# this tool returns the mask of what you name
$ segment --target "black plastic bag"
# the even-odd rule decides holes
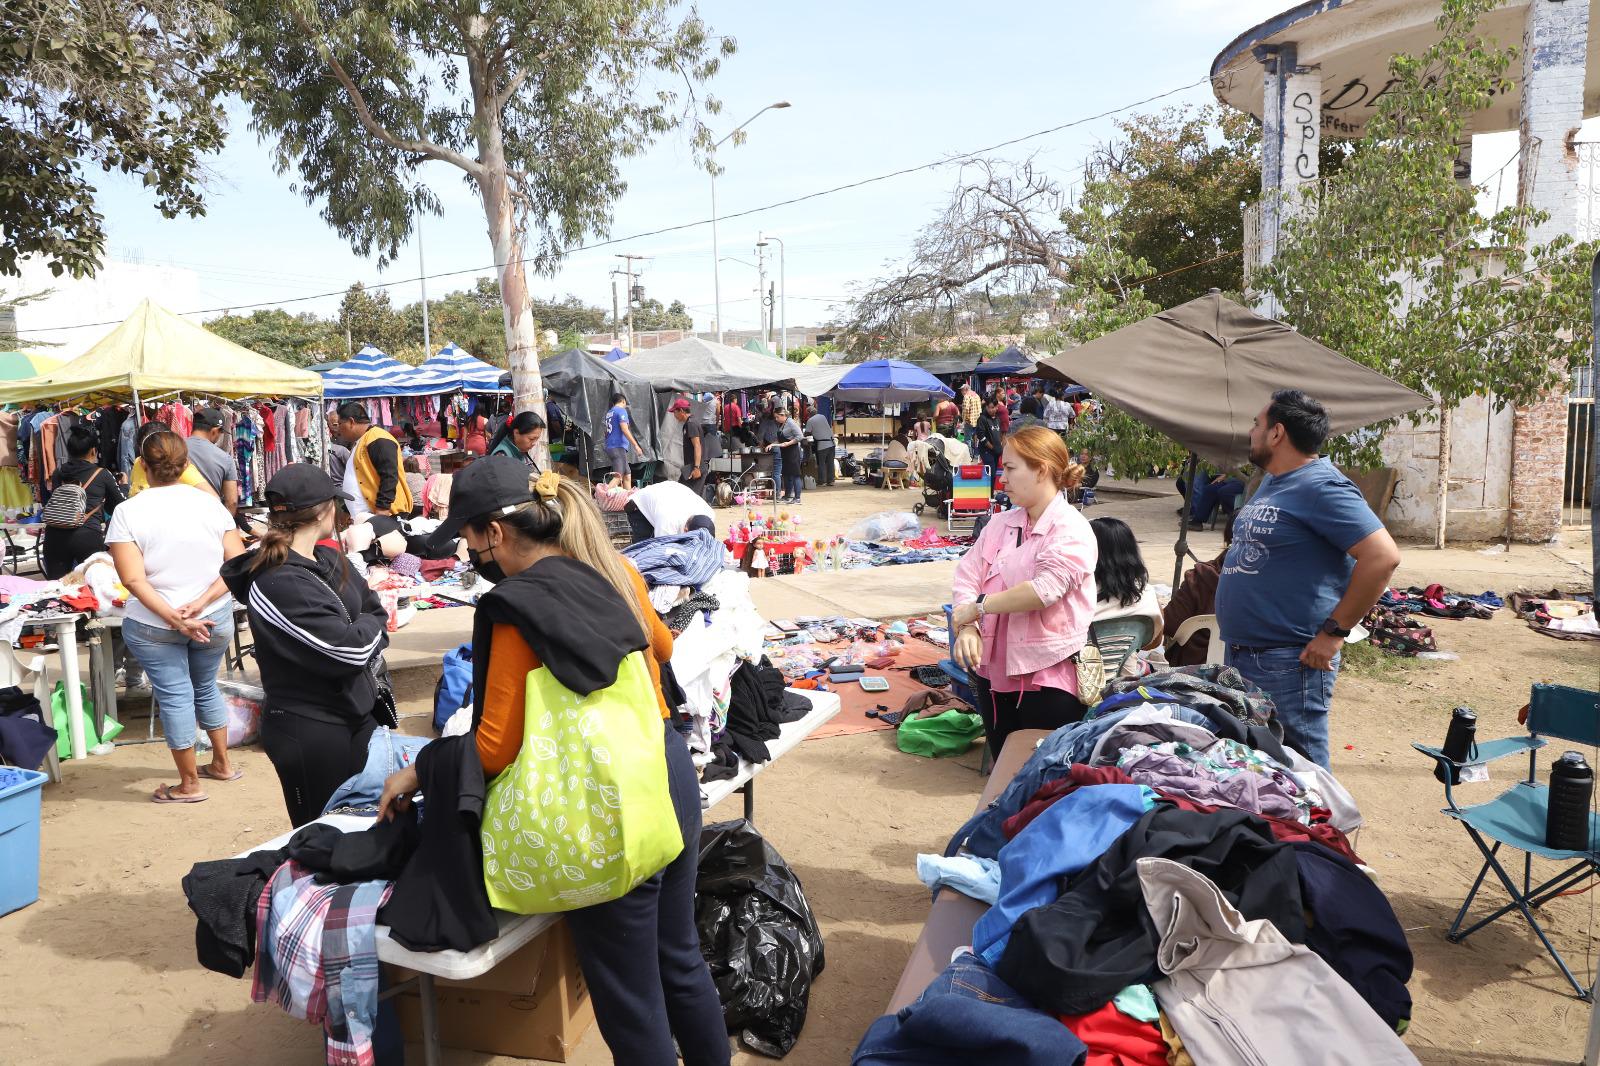
[[[779,1059],[794,1047],[805,1021],[812,982],[824,969],[823,939],[798,879],[781,855],[745,820],[706,825],[701,834],[695,915],[701,950],[708,963],[722,1003],[726,1024],[752,1050]]]

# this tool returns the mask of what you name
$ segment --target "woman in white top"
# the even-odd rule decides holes
[[[1132,529],[1120,519],[1102,516],[1090,522],[1098,547],[1095,577],[1097,596],[1094,623],[1112,619],[1135,617],[1149,618],[1153,626],[1152,637],[1142,650],[1160,648],[1163,628],[1161,607],[1149,583],[1147,571]],[[1138,656],[1130,654],[1121,671],[1124,675],[1137,676],[1143,673]]]
[[[139,454],[151,486],[116,509],[105,538],[122,583],[133,595],[122,630],[126,645],[147,672],[157,702],[165,737],[181,779],[177,785],[161,785],[151,797],[158,803],[194,803],[207,799],[198,778],[232,782],[242,776],[228,757],[226,707],[215,680],[233,633],[232,601],[218,573],[223,562],[244,552],[242,541],[232,519],[217,497],[179,483],[190,458],[183,438],[172,432],[157,432],[144,441]],[[197,769],[194,748],[197,724],[210,735],[212,762]]]

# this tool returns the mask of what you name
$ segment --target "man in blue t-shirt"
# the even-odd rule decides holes
[[[604,447],[610,461],[613,474],[621,475],[624,488],[632,488],[631,457],[635,451],[642,455],[644,450],[639,446],[631,428],[631,420],[625,395],[618,391],[611,396],[612,404],[606,413]]]
[[[1354,484],[1318,453],[1328,434],[1328,417],[1322,405],[1297,390],[1281,390],[1256,417],[1250,432],[1250,461],[1268,475],[1234,520],[1232,544],[1224,560],[1214,605],[1221,637],[1227,643],[1226,662],[1272,697],[1288,743],[1321,766],[1329,766],[1328,713],[1344,640],[1381,596],[1399,562],[1399,549]]]

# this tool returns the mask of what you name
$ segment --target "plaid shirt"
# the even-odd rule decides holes
[[[345,885],[317,883],[313,872],[290,861],[276,869],[257,905],[258,946],[251,1000],[275,1003],[293,1017],[324,1025],[328,1066],[374,1066],[372,1032],[377,1013],[378,967],[375,938],[377,912],[391,894],[392,882],[376,881]]]

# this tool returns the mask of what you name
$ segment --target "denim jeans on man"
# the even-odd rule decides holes
[[[1082,1062],[1087,1049],[1074,1033],[1054,1017],[1037,1009],[970,952],[964,952],[943,971],[911,1006],[877,1019],[865,1034],[852,1059],[853,1066],[892,1066],[898,1064],[934,1066],[1055,1066]]]
[[[1330,767],[1328,718],[1332,694],[1342,656],[1336,654],[1329,670],[1316,670],[1300,664],[1302,645],[1254,649],[1229,644],[1224,663],[1237,669],[1248,680],[1260,687],[1274,701],[1276,717],[1283,727],[1284,742],[1324,768]]]
[[[127,646],[148,674],[167,743],[171,750],[185,750],[195,746],[197,725],[207,731],[223,728],[227,722],[226,706],[217,686],[217,673],[233,635],[232,600],[205,616],[214,623],[209,642],[195,642],[177,631],[149,625],[130,618],[124,620],[122,634]]]

